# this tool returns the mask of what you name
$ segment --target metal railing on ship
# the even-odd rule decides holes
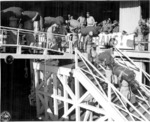
[[[51,51],[64,53],[64,51],[51,49],[52,48],[48,48],[48,45],[47,34],[52,34],[56,37],[65,38],[65,41],[67,46],[65,48],[69,49],[68,50],[68,53],[72,53],[73,51],[72,46],[72,42],[69,37],[71,35],[65,35],[53,33],[42,32],[40,31],[36,32],[31,30],[22,29],[18,28],[14,28],[10,27],[0,26],[0,46],[3,47],[17,47],[16,53],[19,54],[21,54],[21,51],[22,47],[27,48],[39,49],[44,50],[46,49]],[[25,35],[26,34],[30,34],[34,36],[34,40],[32,45],[30,45],[24,44],[24,40],[22,39],[23,35]],[[8,32],[12,32],[15,36],[16,41],[11,44],[10,42],[6,42],[6,38],[9,36]],[[28,41],[27,39],[26,41]]]
[[[90,81],[92,78],[92,81],[97,87],[103,94],[106,99],[107,99],[114,109],[119,111],[121,115],[121,116],[128,115],[131,121],[136,121],[134,120],[143,121],[148,121],[148,119],[130,102],[126,97],[122,95],[118,89],[114,87],[114,85],[110,82],[112,81],[108,81],[108,79],[89,61],[88,61],[77,49],[75,54],[76,54],[75,58],[76,64],[76,68],[86,76],[90,75]],[[125,103],[129,104],[130,107],[135,111],[136,111],[137,115],[134,114],[130,112],[130,111],[127,107]],[[112,97],[114,96],[117,97],[119,101],[119,104],[116,103],[112,101]],[[85,67],[83,68],[79,66],[78,65],[78,61],[79,59],[83,62]],[[101,84],[103,83],[107,84],[108,89],[104,89],[100,84]],[[101,104],[100,101],[97,101],[97,102]],[[91,90],[93,89],[88,89]],[[104,68],[103,70],[105,70]]]

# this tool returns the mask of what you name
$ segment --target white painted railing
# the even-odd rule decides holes
[[[97,69],[77,50],[75,52],[75,69],[72,70],[67,68],[59,68],[55,66],[48,66],[45,62],[45,64],[34,62],[35,87],[36,91],[36,98],[37,116],[43,118],[43,120],[70,120],[70,117],[72,117],[72,111],[74,114],[74,120],[79,121],[81,120],[88,121],[96,120],[94,121],[110,120],[109,121],[113,120],[118,121],[118,120],[125,121],[129,120],[136,121],[134,120],[145,121],[149,121],[146,117],[119,92],[104,75]],[[2,46],[17,46],[17,53],[20,57],[22,47],[19,41],[19,34],[25,32],[26,30],[19,29],[13,28],[4,28],[8,30],[16,29],[17,35],[17,43],[8,45],[3,44]],[[42,49],[45,51],[51,50],[52,51],[56,51],[50,49],[25,45],[23,46],[29,48]],[[136,115],[130,112],[127,108],[125,103],[129,104],[133,110],[137,113]],[[68,85],[71,81],[67,81],[71,77],[74,84],[74,89]],[[45,61],[51,57],[44,52],[43,52]],[[81,84],[87,90],[81,95]],[[79,65],[79,59],[84,64],[84,68]],[[117,97],[118,102],[113,102],[113,96]],[[141,94],[140,100],[144,101],[145,99]],[[149,112],[145,107],[144,109],[149,115]],[[130,119],[126,118],[125,114],[127,114]],[[70,72],[72,72],[74,76],[70,76]],[[150,76],[145,72],[144,72],[148,78]],[[105,89],[102,84],[107,85]],[[107,71],[103,68],[104,72]],[[96,112],[97,116],[94,115]],[[92,103],[93,105],[89,105]],[[147,91],[146,87],[145,88]]]
[[[35,84],[36,92],[36,96],[37,116],[45,120],[64,120],[87,121],[97,121],[97,122],[106,120],[111,121],[130,121],[128,120],[135,121],[135,120],[142,121],[149,121],[149,118],[145,117],[138,108],[137,108],[124,97],[111,83],[108,79],[87,60],[77,49],[75,52],[75,65],[74,69],[70,69],[63,67],[50,66],[43,63],[34,62]],[[138,105],[142,107],[147,114],[149,114],[149,112],[139,101]],[[125,103],[130,104],[130,110],[134,111],[134,113],[130,112],[127,108]],[[139,99],[143,101],[145,97],[139,97]],[[81,86],[87,89],[83,92]],[[106,88],[103,87],[102,83],[106,84]],[[70,73],[74,74],[71,77]],[[72,86],[68,85],[72,83]],[[112,100],[115,98],[117,100]]]
[[[52,49],[48,48],[49,42],[48,43],[46,36],[47,38],[47,34],[52,34],[56,37],[65,38],[66,42],[68,46],[69,47],[64,47],[68,49],[68,53],[72,53],[73,52],[72,45],[72,40],[69,40],[69,35],[65,35],[53,33],[42,32],[40,31],[36,32],[31,30],[22,29],[18,28],[14,28],[10,27],[0,26],[0,31],[1,29],[2,33],[0,33],[1,36],[0,37],[1,38],[0,41],[0,46],[3,47],[15,47],[17,48],[16,52],[17,54],[21,54],[21,50],[24,46],[24,48],[35,49],[39,49],[47,51],[47,50],[51,51],[51,50],[53,51],[65,53],[63,51],[59,51]],[[32,34],[34,38],[33,43],[30,45],[24,44],[24,40],[22,39],[23,35],[25,35],[26,34]],[[8,33],[10,32],[14,33],[15,37],[16,35],[16,39],[15,41],[17,42],[10,44],[10,43],[5,41],[5,44],[4,41],[9,36]],[[4,32],[8,34],[4,35]],[[28,41],[27,39],[26,41]]]
[[[134,70],[141,72],[145,77],[146,79],[147,77],[147,79],[150,83],[150,75],[141,68],[138,67],[132,60],[133,59],[131,59],[126,55],[121,52],[121,50],[118,50],[120,49],[114,47],[115,50],[118,54],[119,52],[120,58],[123,62],[125,64],[123,65],[129,68],[130,69],[132,68],[125,62],[123,57],[125,57],[129,62],[132,66],[133,66],[135,67],[131,69]],[[150,90],[145,87],[146,85],[141,82],[139,82],[143,89],[147,94],[149,94],[150,97]]]
[[[97,82],[96,78],[97,79],[101,80],[101,82],[105,82],[108,86],[108,89],[107,90],[101,89],[103,88],[99,87],[101,92],[102,92],[104,96],[108,99],[109,102],[110,100],[110,104],[112,104],[117,108],[125,112],[129,115],[131,120],[134,121],[136,117],[137,120],[149,120],[144,116],[143,116],[141,112],[121,94],[111,83],[111,81],[108,81],[106,77],[104,77],[102,73],[97,70],[87,59],[83,56],[82,55],[78,50],[77,53],[82,61],[84,62],[87,69],[86,70],[86,71],[82,69],[84,68],[78,67],[83,73],[84,71],[84,74],[88,74],[86,73],[89,72],[93,78],[92,81],[93,82],[94,82],[93,80],[95,79],[95,84],[98,85]],[[114,93],[121,103],[123,107],[121,107],[117,104],[112,102],[111,99],[113,93]],[[128,103],[131,107],[135,111],[138,113],[138,116],[135,115],[131,113],[130,112],[126,107],[126,106],[124,102]],[[144,100],[144,97],[141,96],[140,98]],[[149,106],[149,103],[146,102],[148,106]],[[98,74],[98,76],[97,76],[93,74]],[[104,92],[105,91],[105,94]]]
[[[69,76],[70,69],[60,68],[58,69],[54,68],[46,66],[45,69],[46,67],[45,71],[41,66],[36,63],[34,64],[35,76],[35,84],[36,92],[37,114],[38,116],[42,116],[43,111],[44,115],[43,120],[49,120],[50,117],[53,120],[67,120],[69,117],[72,111],[74,110],[76,111],[74,117],[75,115],[76,121],[85,120],[85,121],[89,120],[89,117],[92,121],[94,117],[93,112],[99,114],[99,116],[95,119],[98,119],[102,117],[100,116],[106,117],[106,119],[110,118],[119,120],[125,120],[125,117],[124,119],[120,116],[118,116],[112,117],[112,114],[113,110],[110,106],[109,103],[98,88],[87,78],[79,71],[75,69],[73,71],[74,76],[75,92],[68,86],[67,80]],[[107,108],[104,109],[102,105],[101,104],[97,105],[102,107],[92,106],[86,103],[85,103],[88,96],[92,96],[90,95],[92,94],[94,98],[99,102],[97,103],[103,103],[103,105],[108,108],[106,109]],[[79,83],[80,83],[87,89],[85,93],[81,96],[80,95],[81,89],[78,87],[80,87]],[[62,104],[64,108],[62,117],[58,118],[60,109],[59,106]],[[42,73],[39,71],[45,72],[46,72],[46,76],[42,78],[40,74]],[[53,76],[53,81],[50,81],[50,74],[54,75]],[[61,93],[62,95],[58,94],[58,89],[62,89]],[[81,112],[84,112],[85,116],[81,117]],[[61,84],[63,88],[59,88],[57,87]],[[62,101],[62,103],[58,104],[58,101]],[[69,108],[69,104],[73,105]],[[47,92],[51,89],[52,90],[51,92]],[[78,76],[81,79],[77,79]],[[42,79],[42,82],[40,82],[40,79]],[[49,101],[51,105],[48,105]],[[59,78],[57,80],[56,76],[57,77]]]

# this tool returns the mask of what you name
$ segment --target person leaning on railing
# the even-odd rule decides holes
[[[55,33],[58,27],[58,25],[56,23],[54,24],[49,27],[48,26],[47,33],[47,48],[50,48],[50,46],[52,42],[55,37],[54,34],[55,36],[54,31]]]
[[[23,12],[22,13],[22,17],[23,29],[32,30],[34,29],[34,24],[33,24],[35,20],[40,18],[40,16],[38,12],[32,11],[25,11]],[[29,32],[26,32],[25,35],[27,43],[27,45],[34,45],[35,41],[35,37],[34,37],[33,33]]]
[[[6,43],[9,44],[17,44],[17,31],[16,30],[12,30],[7,32],[8,35],[6,39]],[[14,16],[9,17],[9,27],[16,28],[18,28],[19,18],[14,15]],[[8,52],[12,52],[10,53],[15,52],[15,48],[11,47],[7,47],[6,50]]]
[[[136,44],[135,49],[140,51],[144,51],[145,49],[145,44],[141,42],[146,42],[146,37],[149,32],[149,30],[144,21],[145,20],[139,20],[138,25],[135,30],[134,32],[135,34],[136,40]]]

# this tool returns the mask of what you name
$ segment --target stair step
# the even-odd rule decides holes
[[[115,99],[118,99],[115,93],[113,92],[112,92],[111,96],[111,100],[113,103]]]
[[[130,118],[129,114],[121,110],[121,112],[125,117],[125,119],[126,117],[128,121],[133,121],[131,117]]]
[[[135,106],[139,111],[142,115],[145,111],[142,107],[138,105],[137,107]],[[139,117],[140,118],[141,118],[139,114],[132,108],[130,108],[130,112],[135,115]]]
[[[150,115],[146,112],[142,114],[145,116],[150,122]]]
[[[115,94],[116,93],[112,93],[111,96],[111,101],[116,104],[120,106],[121,107],[123,107],[122,103],[120,101]],[[150,115],[140,106],[135,106],[139,111],[139,112],[145,116],[148,120],[150,119]],[[132,122],[132,119],[129,114],[121,110],[120,110],[125,117],[130,121],[131,120]],[[141,118],[139,114],[131,107],[130,110],[131,113],[140,118]],[[91,81],[95,81],[95,80],[92,76],[92,75],[87,73],[83,71],[85,74]],[[145,104],[143,103],[145,102],[141,103],[148,111],[149,109],[149,107]],[[104,82],[103,82],[98,79],[99,84],[102,86],[103,89],[103,86]],[[84,67],[84,70],[89,71],[87,67],[86,66],[82,66],[83,69]],[[139,120],[133,117],[134,119],[139,121]]]
[[[141,103],[146,109],[150,109],[150,108],[145,102],[141,102]]]
[[[127,112],[125,116],[127,118],[128,118],[129,121],[133,121],[131,117]],[[139,119],[135,118],[136,117],[132,117],[136,120],[134,121],[139,121]],[[135,116],[135,114],[131,111],[131,107],[130,109],[130,113],[134,114]],[[137,117],[142,118],[138,115],[136,115]],[[137,108],[140,108],[140,106],[137,106]],[[133,108],[132,110],[134,111]],[[124,111],[124,113],[125,113],[125,112]]]

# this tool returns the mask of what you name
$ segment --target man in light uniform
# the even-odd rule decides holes
[[[90,62],[92,62],[92,52],[91,54],[92,46],[93,32],[94,31],[90,31],[88,35],[85,37],[84,48],[85,52],[87,53],[87,57]]]
[[[23,27],[24,29],[33,31],[34,27],[34,22],[35,20],[40,18],[40,16],[38,12],[34,11],[26,11],[22,12],[22,17],[23,15],[22,19],[23,23]],[[25,36],[27,41],[27,45],[29,45],[33,46],[35,42],[35,38],[33,34],[31,32],[27,32],[26,34],[25,32]]]
[[[138,24],[138,28],[137,26],[134,32],[136,37],[136,42],[135,49],[139,51],[144,51],[145,49],[145,44],[141,42],[146,41],[146,34],[145,33],[147,26],[145,26],[145,24],[144,20],[139,20]]]
[[[95,26],[95,20],[93,16],[90,16],[90,13],[88,11],[86,15],[87,15],[87,26]]]
[[[79,18],[76,20],[80,22],[81,26],[82,27],[86,26],[85,25],[86,20],[84,16],[83,15],[82,13],[80,17],[79,15]]]
[[[48,45],[47,43],[48,48],[50,48],[50,46],[54,38],[55,38],[53,33],[55,32],[58,27],[58,25],[56,24],[54,24],[48,28],[47,31],[47,41]]]

